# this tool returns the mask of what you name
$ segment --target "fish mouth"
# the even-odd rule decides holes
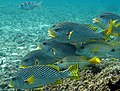
[[[56,38],[55,32],[50,29],[48,31],[48,36],[52,38]]]
[[[99,23],[101,21],[97,18],[93,18],[93,23]]]

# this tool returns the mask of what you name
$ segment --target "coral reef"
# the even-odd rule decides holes
[[[44,87],[40,90],[40,89],[36,91],[119,91],[120,89],[120,62],[118,61],[111,61],[107,59],[105,60],[101,60],[103,61],[99,64],[95,65],[89,65],[88,68],[83,70],[79,69],[79,73],[80,79],[79,81],[73,80],[69,78],[65,79],[63,79],[63,83],[62,84],[52,85],[48,85]],[[15,67],[18,65],[13,65],[15,64],[19,64],[15,62],[16,63],[7,65],[5,66],[1,66],[4,67],[5,71],[4,76],[2,75],[1,79],[2,79],[0,84],[0,88],[3,89],[11,89],[8,86],[9,81],[10,83],[10,77],[12,77],[14,72],[16,71],[18,67]],[[22,90],[16,90],[19,91],[24,91]]]
[[[69,78],[63,80],[63,84],[55,85],[50,85],[45,87],[40,91],[119,91],[120,89],[120,62],[110,61],[104,61],[100,63],[101,64],[90,66],[89,69],[84,70],[80,70],[79,73],[80,79],[81,77],[80,81],[75,81],[74,79],[74,81]]]

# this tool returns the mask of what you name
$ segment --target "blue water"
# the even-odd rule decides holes
[[[0,0],[0,24],[1,34],[6,37],[7,35],[8,39],[9,39],[9,32],[11,35],[12,31],[14,34],[17,33],[21,33],[26,36],[33,36],[31,38],[35,37],[34,38],[35,43],[40,41],[40,40],[44,38],[47,32],[48,28],[57,22],[69,21],[81,23],[92,23],[92,20],[95,16],[104,12],[112,12],[118,14],[120,13],[120,9],[119,11],[120,6],[117,0],[111,1],[113,0],[109,0],[109,2],[104,0],[92,0],[88,1],[84,0],[44,0],[42,1],[43,3],[41,7],[42,8],[36,8],[32,10],[27,11],[19,9],[18,7],[21,3],[27,1],[25,0]],[[13,43],[15,39],[12,37],[8,42],[13,39]],[[39,0],[33,0],[33,2],[39,2]],[[41,35],[43,35],[43,38],[41,38]],[[30,39],[29,39],[30,41],[32,40]],[[28,1],[30,0],[26,0]],[[29,38],[31,37],[27,37]],[[16,36],[17,38],[17,35]]]
[[[100,14],[104,12],[112,12],[120,15],[120,1],[118,0],[72,0],[42,0],[43,3],[40,9],[39,7],[31,10],[26,11],[19,8],[18,7],[21,3],[22,2],[27,1],[25,0],[0,0],[0,53],[2,53],[6,55],[7,56],[4,56],[0,54],[0,61],[3,61],[3,63],[11,62],[18,62],[24,55],[26,53],[37,46],[39,42],[45,39],[46,38],[48,38],[47,34],[47,30],[54,24],[58,22],[69,21],[81,23],[91,23],[92,25],[92,20],[95,16]],[[38,0],[30,0],[36,3],[40,1]],[[4,78],[4,73],[3,74],[1,73],[2,78],[0,79]],[[3,71],[0,71],[0,72],[4,72]],[[24,48],[22,49],[19,48]],[[2,66],[1,67],[3,70]]]

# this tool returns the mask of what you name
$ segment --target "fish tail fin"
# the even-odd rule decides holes
[[[43,1],[41,1],[37,3],[37,5],[40,9],[43,5]]]
[[[100,63],[100,59],[99,58],[95,56],[95,57],[92,58],[88,61],[93,64],[97,64]]]
[[[108,28],[105,32],[105,33],[107,36],[111,34],[113,30],[113,26],[114,26],[117,20],[112,20],[111,18],[110,23]]]
[[[80,80],[80,78],[78,74],[78,64],[73,64],[75,65],[72,65],[67,69],[70,73],[70,78],[77,80]]]

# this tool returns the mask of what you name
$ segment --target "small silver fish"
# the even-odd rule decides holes
[[[31,10],[37,7],[40,7],[42,3],[43,2],[36,3],[27,1],[22,3],[19,5],[20,10],[21,9],[24,10]]]
[[[100,63],[100,59],[96,56],[92,58],[88,59],[86,57],[82,56],[67,56],[65,57],[61,60],[56,63],[53,64],[56,65],[59,67],[61,68],[59,69],[63,69],[61,70],[66,69],[70,66],[76,64],[78,64],[79,68],[82,69],[86,68],[88,65],[92,64],[96,64]]]

